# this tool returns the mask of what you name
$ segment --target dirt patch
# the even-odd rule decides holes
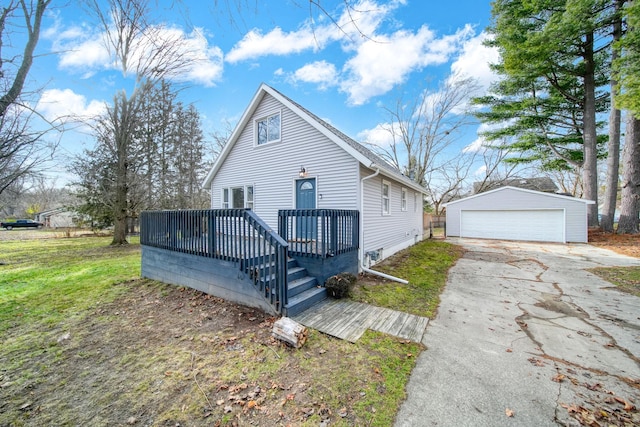
[[[38,348],[11,352],[0,359],[0,415],[0,425],[76,425],[109,426],[113,425],[266,426],[289,425],[359,425],[368,424],[375,415],[375,408],[359,408],[376,387],[384,389],[384,364],[369,365],[363,361],[375,360],[376,354],[363,355],[355,345],[313,331],[305,347],[295,350],[273,338],[270,333],[275,319],[258,310],[235,304],[192,290],[143,280],[118,285],[132,288],[124,297],[112,303],[96,305],[89,313],[52,329],[43,324],[40,331],[11,330],[6,342],[18,342],[24,339],[35,339],[34,345]],[[342,377],[335,372],[356,372],[357,376]],[[417,353],[411,345],[407,345],[407,358]],[[25,351],[32,357],[26,360]]]
[[[611,250],[618,253],[634,257],[640,258],[640,234],[635,235],[607,233],[599,229],[589,229],[589,244]]]

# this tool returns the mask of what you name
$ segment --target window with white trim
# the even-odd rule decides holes
[[[390,215],[390,183],[386,181],[382,181],[382,214],[385,215]]]
[[[253,209],[254,205],[254,195],[253,186],[241,186],[237,187],[222,188],[222,209],[235,209],[248,208]]]
[[[256,121],[256,144],[259,145],[280,141],[281,137],[281,117],[280,113],[277,113]]]
[[[403,211],[407,211],[407,192],[406,188],[402,188],[401,191],[401,210]]]

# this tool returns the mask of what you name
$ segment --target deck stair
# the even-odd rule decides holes
[[[283,315],[290,316],[298,314],[319,302],[327,298],[326,288],[320,285],[315,277],[310,276],[305,268],[299,266],[297,262],[294,258],[289,258],[287,264],[287,282],[288,304],[285,305]],[[259,266],[261,280],[265,280],[269,276],[271,271],[275,271],[275,267],[265,264]]]

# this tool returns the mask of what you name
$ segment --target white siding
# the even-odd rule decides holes
[[[587,201],[568,197],[508,187],[498,189],[446,204],[447,226],[447,236],[460,236],[460,223],[461,219],[460,212],[464,210],[485,210],[489,211],[512,210],[537,210],[554,209],[565,210],[565,238],[567,242],[587,242],[587,222],[586,209]]]
[[[317,208],[338,209],[358,209],[358,161],[302,119],[266,93],[259,105],[213,180],[211,187],[212,208],[217,209],[221,208],[221,189],[225,187],[247,185],[254,185],[254,211],[272,227],[277,230],[277,209],[295,209],[295,181],[302,165],[308,172],[308,177],[317,179],[317,195],[323,196],[317,199]],[[262,145],[257,148],[254,144],[254,120],[274,113],[281,110],[281,142]]]
[[[386,176],[379,175],[373,178],[364,181],[364,205],[362,214],[363,218],[363,246],[365,252],[374,251],[382,249],[382,258],[386,258],[398,250],[422,240],[423,234],[423,217],[422,206],[415,207],[415,203],[421,202],[423,196],[413,197],[414,191],[407,188],[407,211],[401,211],[401,194],[402,184]],[[382,208],[382,180],[390,182],[390,215],[383,215]],[[360,169],[361,179],[376,172],[362,166]]]

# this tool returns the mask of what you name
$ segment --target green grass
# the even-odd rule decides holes
[[[604,267],[591,269],[590,271],[613,284],[621,291],[640,297],[640,267],[635,266],[633,267]]]
[[[405,395],[405,386],[423,346],[368,330],[355,345],[312,330],[305,346],[297,351],[272,341],[269,327],[238,330],[232,323],[217,330],[197,325],[211,315],[237,310],[234,306],[208,299],[196,291],[140,279],[140,247],[136,238],[126,247],[110,247],[111,237],[73,238],[2,242],[0,261],[0,375],[0,425],[125,425],[129,416],[139,414],[154,421],[150,424],[228,425],[239,417],[266,425],[286,425],[317,426],[329,413],[332,426],[368,425],[390,426]],[[460,254],[459,248],[439,241],[425,241],[393,257],[376,268],[411,281],[409,285],[386,283],[363,286],[359,291],[371,303],[430,316],[434,314],[447,271]],[[252,410],[234,405],[233,415],[224,412],[230,392],[222,385],[232,388],[244,382],[250,385],[245,393],[258,386],[262,389],[260,407]],[[241,350],[225,350],[226,339],[238,343]],[[277,413],[284,412],[286,417],[278,422]],[[307,417],[303,415],[309,408],[315,411]],[[20,409],[25,403],[33,403],[26,409]],[[68,332],[68,341],[59,341]]]
[[[439,297],[445,285],[448,271],[462,255],[462,248],[439,240],[425,240],[398,253],[374,267],[374,269],[409,281],[408,285],[397,282],[377,280],[359,280],[351,294],[355,300],[369,303],[375,305],[431,318],[435,316],[440,301]]]
[[[114,285],[140,277],[140,258],[139,245],[137,239],[132,239],[132,244],[124,247],[109,247],[110,238],[95,238],[53,239],[3,242],[0,269],[0,333],[20,323],[44,322],[48,324],[54,324],[68,317],[80,313],[100,301],[111,301],[126,291]]]

